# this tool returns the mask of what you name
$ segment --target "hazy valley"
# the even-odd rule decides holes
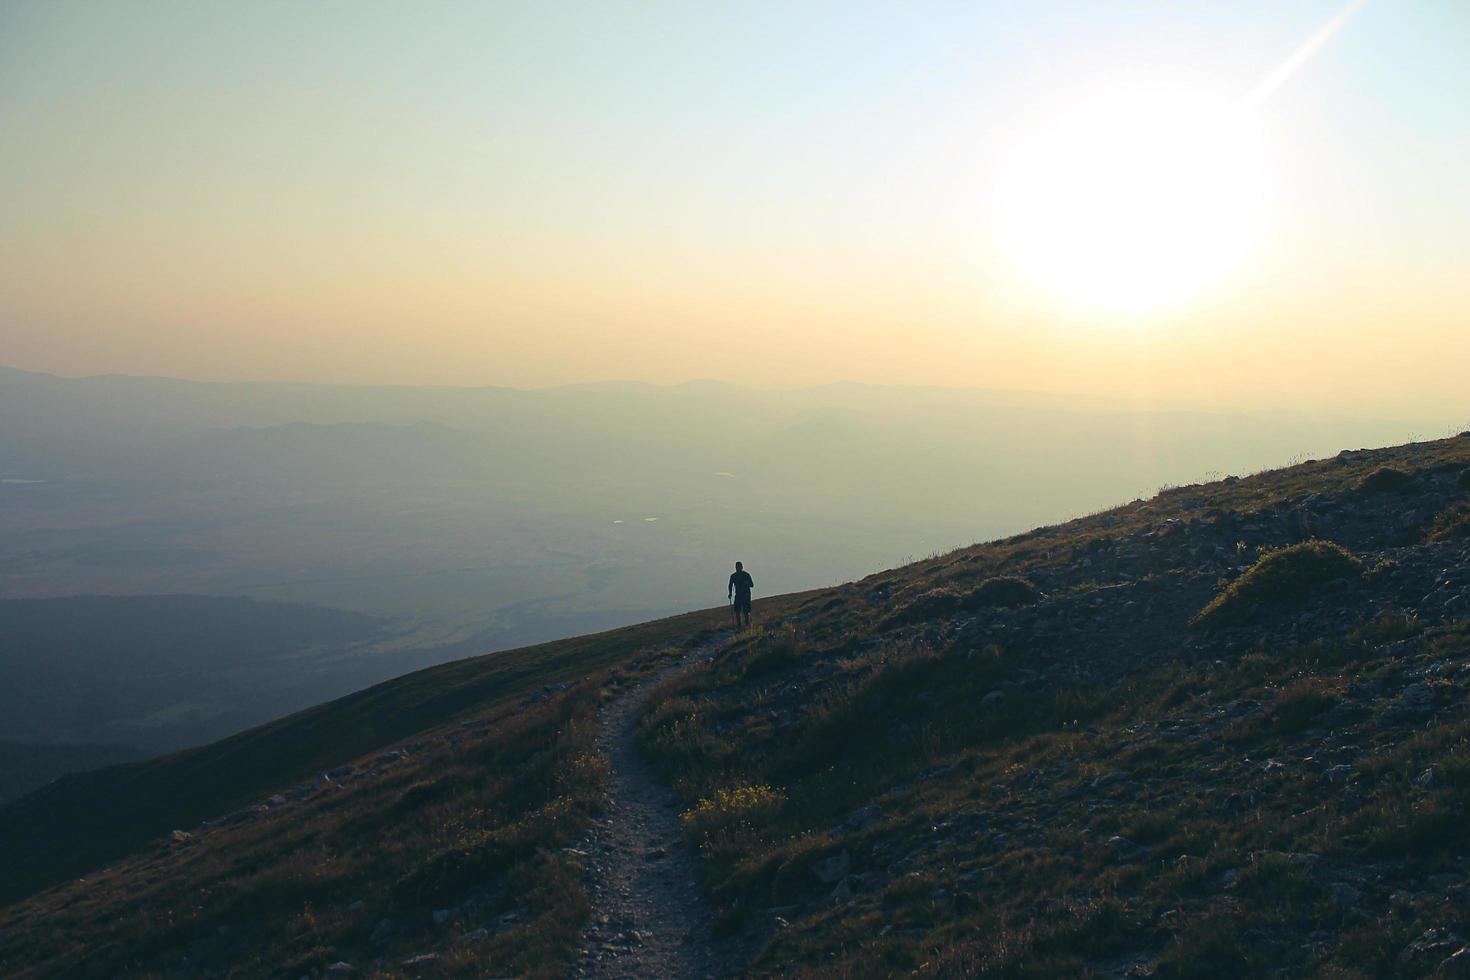
[[[0,659],[15,706],[0,734],[34,746],[89,743],[136,753],[194,745],[434,662],[602,629],[719,602],[729,563],[744,558],[766,596],[856,578],[877,568],[1072,515],[1216,472],[1246,472],[1336,446],[1397,439],[1417,423],[1277,414],[1255,416],[1140,410],[1114,403],[1016,393],[847,385],[765,392],[706,382],[669,388],[617,383],[540,391],[206,383],[126,377],[67,379],[4,369],[0,376],[0,613],[9,622]],[[247,598],[281,605],[220,604],[224,619],[183,595]],[[111,602],[35,604],[33,599],[111,595]],[[336,618],[291,604],[340,609]],[[163,640],[146,642],[149,621]],[[330,630],[294,625],[330,621]]]

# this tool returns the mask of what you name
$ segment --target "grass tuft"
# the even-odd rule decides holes
[[[1437,543],[1470,539],[1470,503],[1462,502],[1455,504],[1443,511],[1435,518],[1427,539],[1431,543]]]
[[[1327,582],[1360,575],[1362,562],[1339,545],[1329,541],[1312,540],[1265,553],[1249,570],[1225,588],[1191,620],[1191,625],[1236,625],[1247,622],[1265,605],[1299,600]]]
[[[1375,470],[1363,478],[1358,485],[1358,489],[1362,492],[1368,494],[1403,490],[1414,481],[1412,476],[1405,471],[1392,467],[1384,466]]]

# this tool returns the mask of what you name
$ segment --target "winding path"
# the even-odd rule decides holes
[[[710,940],[713,909],[698,883],[697,855],[683,837],[678,802],[633,744],[639,713],[655,685],[712,657],[718,644],[712,642],[697,649],[682,661],[638,685],[604,707],[596,747],[611,762],[606,815],[596,820],[585,844],[587,883],[592,911],[574,976],[592,978],[689,978],[720,977],[738,971],[743,962],[737,950]]]

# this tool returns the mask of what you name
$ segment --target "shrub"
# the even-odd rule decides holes
[[[716,881],[727,876],[740,859],[753,849],[765,829],[784,805],[786,798],[783,792],[762,784],[717,790],[712,797],[701,798],[693,808],[683,813],[681,818],[690,839],[703,850],[709,863],[707,869]]]
[[[1470,490],[1470,467],[1459,472],[1457,483],[1461,489]]]
[[[921,593],[905,604],[879,624],[879,629],[886,629],[894,626],[944,617],[959,611],[963,607],[962,595],[951,587],[939,587]]]
[[[1040,599],[1039,592],[1031,582],[1016,576],[989,577],[967,596],[966,608],[993,607],[1008,607],[1033,604]]]
[[[1266,553],[1245,573],[1225,588],[1191,620],[1191,625],[1239,624],[1250,620],[1263,605],[1301,599],[1326,582],[1360,574],[1362,566],[1361,561],[1339,545],[1328,541],[1312,540]]]
[[[1358,486],[1360,491],[1367,493],[1375,493],[1402,490],[1412,482],[1412,477],[1407,472],[1391,467],[1382,467],[1369,474],[1361,480]]]
[[[981,608],[1010,607],[1033,604],[1040,600],[1040,593],[1031,582],[1016,576],[998,576],[986,579],[969,592],[963,592],[948,586],[941,586],[919,594],[881,624],[881,628],[939,618],[957,613]]]
[[[713,797],[699,799],[696,806],[682,815],[684,824],[693,830],[707,832],[737,824],[763,821],[776,811],[784,800],[784,794],[766,785],[752,785],[730,789],[718,789]]]
[[[1428,541],[1432,543],[1466,539],[1470,537],[1470,503],[1461,502],[1451,506],[1437,516],[1430,530]]]
[[[764,631],[750,646],[740,668],[742,676],[747,679],[795,666],[801,660],[798,640],[793,629],[788,627],[777,631]]]
[[[1272,722],[1279,733],[1294,734],[1307,728],[1322,714],[1338,703],[1338,696],[1318,678],[1303,678],[1284,689],[1277,698],[1271,713]]]

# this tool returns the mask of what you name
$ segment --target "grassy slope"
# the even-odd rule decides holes
[[[0,739],[0,804],[33,791],[65,774],[90,770],[143,758],[147,753],[129,746],[115,745],[34,744]]]
[[[721,618],[692,614],[624,629],[465,660],[419,671],[203,747],[141,762],[68,778],[0,809],[0,865],[8,869],[0,886],[1,902],[105,863],[147,841],[254,802],[297,780],[455,719],[467,711],[492,708],[540,686],[579,678],[629,658],[637,651],[694,634]]]
[[[390,964],[427,950],[443,952],[435,969],[447,975],[560,975],[569,960],[586,909],[577,858],[561,851],[582,832],[602,790],[603,766],[590,752],[597,703],[725,624],[724,611],[710,611],[458,662],[418,672],[200,749],[75,777],[0,811],[6,884],[15,893],[84,873],[0,909],[0,972],[7,976],[278,975],[312,973],[341,960]],[[174,828],[188,828],[187,840],[170,840]]]
[[[1458,439],[1330,459],[1233,482],[1171,490],[1113,511],[939,557],[856,583],[757,605],[767,627],[728,644],[713,666],[663,690],[644,721],[643,742],[690,805],[714,798],[689,825],[728,928],[763,931],[770,942],[755,972],[1121,975],[1122,964],[1149,962],[1174,975],[1237,975],[1264,970],[1262,957],[1324,975],[1423,970],[1395,956],[1428,923],[1470,931],[1453,905],[1430,906],[1428,876],[1466,873],[1454,860],[1467,791],[1454,686],[1431,686],[1431,714],[1388,725],[1382,703],[1405,686],[1404,670],[1470,657],[1470,639],[1456,623],[1387,616],[1359,624],[1388,583],[1418,589],[1408,551],[1403,572],[1381,571],[1382,556],[1432,537],[1433,519],[1400,520],[1429,496],[1375,496],[1338,523],[1376,578],[1332,586],[1307,619],[1277,617],[1258,629],[1191,630],[1187,623],[1215,593],[1221,541],[1248,540],[1229,565],[1290,541],[1296,509],[1312,500],[1357,501],[1365,473],[1392,464],[1439,493],[1470,460],[1470,440]],[[385,975],[559,974],[585,911],[575,856],[564,852],[594,807],[602,772],[587,750],[596,702],[721,621],[709,612],[423,671],[203,749],[68,782],[0,811],[0,855],[13,896],[121,857],[108,872],[58,886],[0,911],[0,968],[9,976],[311,973],[340,958]],[[365,760],[335,785],[171,845],[146,842],[286,789],[305,776],[408,739],[410,755],[381,763]],[[1026,576],[1047,593],[1040,604],[1005,610],[970,600],[995,575]],[[1347,764],[1351,777],[1300,764],[1310,754]],[[821,883],[813,869],[831,857],[850,866],[841,874]],[[581,682],[516,710],[542,684]],[[410,969],[394,965],[425,949],[441,954]],[[1390,909],[1384,881],[1413,896]],[[1412,780],[1437,766],[1431,787]]]
[[[728,930],[755,930],[769,941],[753,972],[778,975],[1124,976],[1132,968],[1157,976],[1427,976],[1470,938],[1470,839],[1470,719],[1464,710],[1470,655],[1466,600],[1444,614],[1442,583],[1470,583],[1470,551],[1435,543],[1443,514],[1461,509],[1470,438],[1330,459],[1234,482],[1167,491],[1153,500],[889,572],[809,600],[795,619],[732,644],[708,667],[661,689],[642,721],[641,741],[693,811],[687,823]],[[1336,567],[1249,608],[1236,628],[1190,628],[1191,618],[1257,553],[1269,581],[1282,546],[1305,534],[1301,507],[1315,508],[1372,566],[1355,580]],[[975,583],[1018,572],[1049,584],[1040,607],[974,613]],[[1368,493],[1364,476],[1385,465],[1409,473],[1408,489]]]

